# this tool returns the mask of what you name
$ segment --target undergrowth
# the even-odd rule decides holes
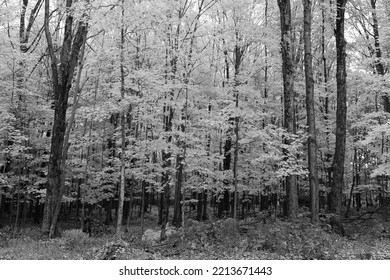
[[[101,236],[92,237],[78,229],[67,229],[62,232],[61,237],[50,239],[42,235],[38,227],[30,227],[23,230],[15,237],[11,238],[9,232],[2,230],[0,234],[0,259],[140,259],[277,259],[390,259],[390,228],[389,223],[383,223],[373,217],[362,224],[351,223],[346,225],[346,236],[342,236],[334,232],[330,226],[324,222],[314,225],[310,223],[307,217],[303,216],[293,223],[277,219],[266,222],[262,220],[237,221],[233,219],[227,219],[214,221],[200,222],[190,219],[186,220],[184,229],[175,230],[169,227],[168,238],[162,242],[158,241],[159,231],[154,220],[145,221],[143,237],[140,223],[133,222],[123,235],[123,241],[114,241],[112,233]]]

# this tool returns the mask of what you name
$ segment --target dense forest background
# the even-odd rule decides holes
[[[31,222],[39,224],[43,232],[51,237],[59,234],[58,222],[78,219],[89,232],[92,221],[116,226],[116,238],[121,238],[124,228],[129,229],[135,220],[141,220],[143,233],[145,215],[158,215],[159,239],[164,240],[172,226],[180,229],[189,218],[201,221],[231,217],[236,220],[245,220],[265,211],[264,216],[283,216],[293,222],[299,215],[299,206],[308,207],[312,223],[317,223],[321,213],[334,213],[334,224],[362,208],[380,209],[387,220],[389,163],[389,117],[390,109],[388,76],[390,47],[390,2],[373,0],[296,0],[288,1],[256,0],[93,0],[21,1],[3,0],[0,8],[0,221],[13,227],[14,234]]]

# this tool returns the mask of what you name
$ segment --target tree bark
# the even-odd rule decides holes
[[[346,97],[346,44],[344,32],[345,16],[345,8],[347,0],[337,0],[337,11],[335,35],[336,39],[337,65],[336,73],[337,91],[336,125],[336,144],[332,167],[333,172],[330,210],[341,216],[342,197],[342,193],[344,185],[344,168],[346,144],[346,116],[347,112]]]
[[[321,41],[321,51],[323,71],[323,80],[325,95],[323,99],[323,115],[325,123],[328,127],[329,111],[329,107],[328,84],[328,64],[327,62],[325,42],[326,40],[325,36],[326,30],[326,13],[325,0],[322,0],[321,5],[322,5],[321,12],[322,16]],[[327,150],[325,154],[325,168],[327,176],[327,186],[331,189],[331,161],[332,155],[330,151],[329,135],[329,131],[327,128],[325,137],[326,139],[326,145]]]
[[[292,51],[292,34],[291,11],[291,7],[290,0],[278,0],[278,4],[280,12],[281,34],[281,50],[283,63],[282,65],[284,92],[283,96],[284,100],[284,127],[289,133],[294,134],[296,133],[296,125],[294,109],[295,107],[294,78],[294,61]],[[286,178],[286,189],[287,209],[286,213],[288,218],[293,221],[296,218],[298,205],[298,196],[296,175],[288,175]],[[291,139],[284,139],[284,142],[289,145],[291,144]],[[285,156],[288,157],[288,152],[285,150]]]
[[[372,11],[373,24],[372,24],[374,36],[375,56],[376,56],[375,63],[375,67],[377,74],[381,76],[385,75],[385,68],[382,61],[382,55],[379,37],[379,29],[377,16],[376,9],[376,4],[377,0],[370,0]],[[386,113],[390,113],[390,99],[387,93],[383,93],[382,97],[384,110]],[[383,203],[384,210],[383,212],[384,218],[387,222],[388,217],[387,213],[388,213],[389,200],[388,196],[383,198],[384,204]],[[387,1],[385,1],[386,3],[386,11],[390,7]]]
[[[303,0],[304,8],[304,44],[305,54],[304,58],[305,64],[306,94],[306,109],[307,113],[308,137],[308,158],[309,180],[310,191],[311,221],[313,223],[318,223],[319,207],[319,191],[318,186],[316,140],[316,130],[314,101],[314,85],[312,63],[312,48],[311,43],[312,21],[312,0]]]
[[[373,22],[372,24],[374,37],[375,55],[375,69],[378,75],[383,76],[385,73],[385,68],[382,61],[382,54],[379,37],[379,29],[377,16],[376,9],[376,0],[370,0],[370,2],[372,10],[372,16]],[[385,93],[382,97],[383,99],[384,111],[390,113],[390,101],[389,97],[387,93]]]
[[[68,105],[68,98],[73,76],[81,48],[87,34],[87,23],[79,20],[77,30],[74,37],[72,33],[74,19],[70,11],[67,15],[65,24],[63,41],[60,56],[59,67],[57,57],[55,53],[49,26],[49,0],[45,0],[45,10],[44,25],[49,54],[51,61],[51,77],[54,96],[54,117],[52,131],[50,154],[48,170],[48,180],[46,190],[46,198],[42,229],[45,232],[51,237],[56,233],[58,216],[60,210],[63,193],[63,186],[62,182],[65,178],[63,158],[67,156],[64,147],[64,142],[66,126],[66,112]],[[66,0],[66,7],[70,9],[73,2],[72,0]]]
[[[161,241],[166,239],[166,228],[168,221],[170,200],[171,194],[170,195],[171,190],[170,186],[171,182],[171,175],[169,169],[172,166],[171,157],[172,154],[168,147],[168,150],[162,152],[162,157],[163,165],[162,167],[167,169],[164,172],[162,178],[163,193],[161,201],[161,234],[160,239]],[[172,129],[173,109],[171,103],[173,99],[174,95],[173,88],[170,92],[163,110],[164,115],[163,117],[164,131],[167,133],[171,133]],[[171,74],[172,74],[171,78],[174,78],[176,74],[176,68],[177,58],[174,54],[170,61],[171,67],[172,65]],[[167,136],[167,142],[170,143],[172,142],[172,135]]]
[[[237,216],[238,206],[238,161],[239,139],[239,116],[236,115],[234,118],[234,124],[235,146],[234,150],[233,171],[233,182],[234,188],[233,209],[233,218],[237,220],[238,214]],[[238,87],[240,83],[239,80],[240,69],[245,49],[236,44],[234,52],[235,61],[234,66],[235,71],[234,74],[234,86],[233,90],[235,101],[235,107],[238,111],[239,99],[239,94]],[[238,35],[238,31],[236,31],[236,41],[237,43],[241,40]],[[238,114],[238,112],[235,113]]]
[[[121,129],[121,153],[120,162],[121,160],[120,179],[119,193],[118,204],[118,210],[115,239],[119,240],[121,239],[122,231],[122,224],[124,203],[125,193],[125,182],[126,184],[125,171],[126,166],[125,163],[126,141],[126,133],[125,129],[126,125],[126,115],[123,110],[120,115]],[[122,0],[122,4],[121,6],[122,12],[121,17],[122,15],[121,39],[120,48],[120,63],[121,84],[120,89],[121,95],[121,99],[124,100],[125,83],[124,78],[125,77],[124,72],[124,45],[125,41],[124,18],[124,0]]]

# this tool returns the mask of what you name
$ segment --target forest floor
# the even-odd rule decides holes
[[[123,241],[117,242],[113,241],[113,228],[108,228],[105,234],[91,237],[77,229],[69,229],[63,230],[61,237],[52,239],[42,236],[38,226],[28,226],[24,228],[15,236],[11,238],[12,227],[4,226],[0,231],[0,259],[13,259],[22,260],[26,259],[41,260],[55,259],[60,260],[69,259],[73,260],[82,259],[189,259],[269,259],[273,260],[294,259],[390,259],[390,222],[384,222],[381,215],[377,213],[366,213],[366,215],[356,215],[347,220],[343,220],[345,235],[340,234],[340,228],[329,222],[329,217],[323,216],[320,223],[314,225],[310,223],[308,212],[301,211],[298,220],[293,223],[271,216],[257,217],[237,222],[231,218],[204,222],[198,222],[190,219],[186,220],[184,230],[168,229],[169,237],[165,242],[158,242],[159,229],[156,225],[156,215],[146,215],[144,221],[144,228],[148,230],[141,235],[142,229],[140,221],[133,221],[130,225],[129,230],[123,234]],[[65,226],[72,227],[69,221]]]

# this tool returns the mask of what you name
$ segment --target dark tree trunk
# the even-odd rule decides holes
[[[283,96],[284,100],[284,127],[289,133],[294,134],[296,133],[295,114],[295,103],[294,80],[294,62],[292,50],[292,34],[291,11],[291,7],[290,0],[278,0],[278,4],[280,12],[281,34],[281,50],[283,63],[282,65],[284,92]],[[292,220],[296,219],[298,204],[297,180],[295,175],[290,175],[286,177],[286,191],[287,205],[286,213],[288,218]],[[289,145],[291,144],[291,139],[284,139],[284,142]],[[285,151],[286,157],[288,157],[288,151]]]
[[[321,5],[322,5],[321,12],[322,16],[321,41],[321,51],[323,71],[323,82],[324,86],[325,96],[323,100],[323,112],[324,118],[326,125],[329,118],[329,108],[328,85],[328,70],[326,52],[326,40],[325,36],[326,30],[326,11],[325,0],[322,0]],[[325,135],[327,148],[328,151],[325,153],[325,167],[327,179],[327,185],[330,190],[331,187],[331,179],[332,175],[331,168],[331,161],[332,155],[329,151],[330,151],[329,135],[329,130],[327,130]]]
[[[382,55],[379,37],[379,29],[377,16],[376,9],[376,0],[370,0],[372,11],[373,24],[372,24],[374,36],[375,56],[375,67],[377,74],[383,76],[385,73],[385,68],[382,61]],[[384,112],[390,113],[390,99],[387,93],[383,95]]]
[[[5,200],[4,202],[5,198],[5,195],[1,194],[0,195],[0,219],[1,219],[3,214],[4,208],[5,202],[4,204]]]
[[[376,4],[377,0],[370,0],[370,2],[372,10],[372,14],[373,24],[372,24],[374,36],[375,55],[376,57],[375,64],[375,68],[377,72],[377,74],[382,75],[384,75],[384,66],[381,60],[382,60],[382,55],[379,38],[379,32],[378,21],[376,11]],[[387,96],[387,95],[385,97],[389,98]]]
[[[319,207],[319,195],[317,171],[316,132],[315,114],[314,103],[315,103],[314,96],[314,85],[312,63],[311,37],[312,27],[312,0],[303,0],[304,4],[304,41],[305,55],[304,59],[305,63],[306,93],[306,109],[307,113],[308,137],[308,164],[309,174],[310,196],[311,218],[312,223],[318,223]]]
[[[177,144],[180,150],[176,157],[176,181],[175,185],[174,206],[174,215],[172,223],[174,226],[178,228],[182,226],[182,188],[184,176],[184,165],[186,150],[185,139],[179,139]],[[182,120],[184,123],[179,126],[179,130],[184,133],[186,129],[187,109],[188,95],[187,88],[186,91],[186,102],[184,107],[182,111]]]
[[[385,68],[382,61],[382,55],[379,37],[379,29],[377,16],[376,9],[376,4],[377,0],[370,0],[372,11],[373,24],[372,24],[374,36],[375,54],[376,58],[375,63],[375,67],[378,75],[384,76],[385,72]],[[383,102],[384,110],[386,113],[390,113],[390,99],[388,95],[388,93],[384,93],[382,99],[383,97]],[[387,213],[388,213],[389,200],[388,196],[383,198],[384,204],[383,203],[384,211],[383,209],[384,220],[387,221],[388,217]],[[388,8],[388,6],[385,7]]]
[[[161,235],[160,239],[165,241],[166,237],[165,232],[168,221],[170,201],[170,178],[171,174],[167,171],[164,171],[162,180],[163,192],[161,202]],[[164,128],[165,132],[171,132],[172,130],[173,108],[169,105],[164,105]],[[163,168],[169,168],[171,165],[171,151],[162,151]],[[172,136],[170,135],[167,140],[168,142],[172,142]],[[173,92],[170,93],[170,100],[174,99],[173,98]]]
[[[203,207],[202,216],[202,220],[207,220],[207,199],[208,195],[207,194],[207,190],[203,190]]]
[[[198,191],[197,197],[198,201],[197,208],[197,220],[200,221],[202,220],[203,210],[203,202],[204,204],[203,197],[203,193],[201,190],[199,193]]]
[[[87,34],[87,26],[86,22],[79,21],[76,33],[73,36],[73,17],[71,13],[67,15],[65,23],[63,44],[61,49],[59,65],[58,67],[57,57],[55,53],[49,26],[49,0],[45,0],[45,31],[48,47],[49,55],[51,60],[52,82],[54,97],[54,115],[48,171],[48,179],[46,193],[46,200],[42,228],[43,231],[48,233],[51,238],[57,232],[57,222],[64,190],[64,182],[65,178],[64,165],[66,157],[66,148],[64,144],[66,125],[66,112],[68,105],[68,97],[72,82],[74,72],[79,58],[79,54]],[[70,9],[73,2],[72,0],[66,0],[66,7]]]
[[[238,202],[238,161],[239,139],[239,116],[234,116],[234,125],[235,145],[234,150],[233,173],[234,196],[233,200],[233,218],[237,220]],[[245,50],[245,47],[240,47],[237,43],[241,41],[239,37],[238,31],[236,31],[236,43],[234,51],[234,70],[235,68],[234,77],[234,86],[233,91],[235,100],[235,104],[236,110],[238,110],[239,100],[239,95],[238,86],[240,85],[239,78],[241,64]]]
[[[335,32],[336,40],[337,62],[336,78],[337,86],[337,98],[336,121],[336,147],[332,167],[333,175],[332,180],[331,203],[331,211],[335,212],[336,214],[341,215],[342,198],[342,194],[344,183],[344,167],[346,143],[346,116],[347,112],[346,99],[346,43],[344,34],[345,12],[345,8],[347,0],[337,0],[337,7],[336,28]]]
[[[176,156],[177,166],[176,181],[175,186],[174,215],[172,223],[177,228],[181,227],[182,223],[182,191],[183,173],[184,165],[183,167],[184,156],[184,152]],[[181,144],[178,145],[182,146]]]

